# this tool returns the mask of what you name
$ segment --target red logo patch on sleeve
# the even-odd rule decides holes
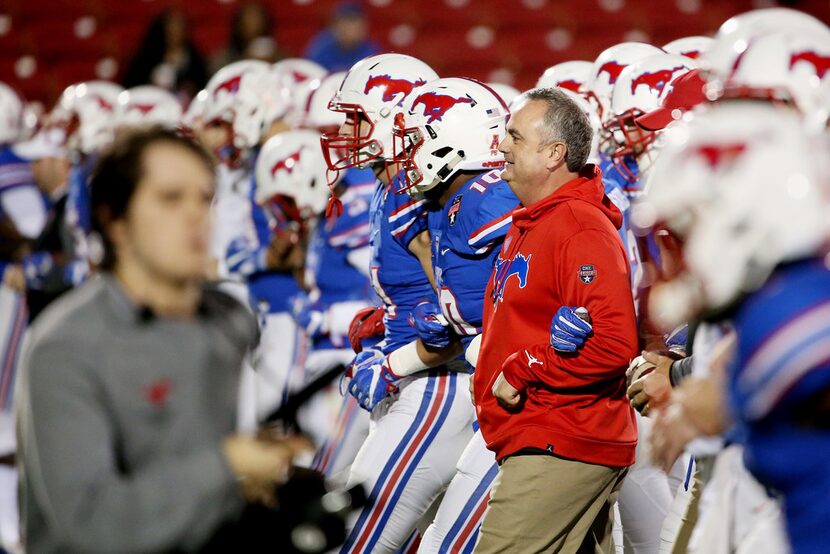
[[[580,265],[578,272],[578,276],[581,281],[585,284],[590,284],[597,276],[597,271],[594,266],[595,265]]]

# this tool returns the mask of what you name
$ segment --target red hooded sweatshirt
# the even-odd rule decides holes
[[[538,448],[568,459],[614,467],[634,464],[637,433],[634,415],[625,393],[625,372],[630,359],[638,353],[637,329],[626,252],[617,231],[622,223],[622,215],[604,194],[600,170],[588,165],[577,178],[560,187],[552,195],[529,206],[517,208],[487,288],[483,318],[483,339],[474,376],[474,393],[480,427],[487,444],[499,460],[525,448]],[[550,346],[550,328],[554,313],[562,306],[588,308],[594,330],[581,349],[572,354],[559,353]],[[500,405],[490,390],[502,370],[506,380],[524,394],[518,407],[510,409]]]

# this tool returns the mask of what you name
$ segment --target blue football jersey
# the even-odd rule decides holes
[[[300,293],[301,289],[295,277],[291,272],[281,271],[260,271],[248,276],[247,281],[250,301],[256,313],[272,313],[287,312],[291,310],[291,298]],[[289,223],[288,218],[269,218],[262,207],[255,200],[255,173],[252,169],[250,193],[251,214],[259,246],[267,246],[271,241],[273,233],[282,227],[286,227]],[[256,162],[256,154],[251,158],[250,167],[254,169]]]
[[[481,330],[485,290],[492,271],[494,260],[512,221],[512,212],[520,203],[507,183],[500,179],[500,171],[494,170],[480,175],[466,183],[448,199],[443,208],[430,211],[428,216],[429,228],[432,241],[432,257],[440,306],[454,333],[461,337],[464,348]]]
[[[823,260],[809,260],[786,265],[779,269],[760,290],[750,295],[736,311],[734,323],[737,334],[737,355],[729,370],[729,395],[733,411],[745,428],[747,466],[761,482],[783,494],[788,533],[795,552],[818,552],[827,549],[822,534],[814,531],[830,525],[830,504],[826,502],[830,484],[830,465],[826,462],[830,451],[830,432],[826,425],[802,422],[798,409],[805,401],[830,388],[830,273]]]
[[[631,208],[642,194],[642,180],[638,179],[633,183],[627,180],[609,157],[600,153],[600,166],[606,196],[614,203],[623,215],[623,224],[618,231],[627,253],[631,274],[632,291],[636,309],[639,314],[642,281],[644,274],[644,262],[649,261],[659,264],[659,251],[652,236],[639,237],[634,233],[631,222]],[[639,175],[639,169],[636,161],[633,157],[627,156],[623,160],[629,172],[635,175]]]
[[[394,185],[384,185],[378,181],[373,195],[370,216],[370,245],[372,249],[371,280],[373,288],[386,306],[384,352],[390,352],[417,339],[417,334],[408,319],[415,306],[422,301],[436,302],[437,298],[418,258],[408,250],[409,243],[419,234],[427,229],[425,200],[394,193]]]
[[[361,271],[349,261],[348,256],[353,251],[369,247],[370,232],[369,211],[374,190],[374,182],[350,184],[340,198],[343,204],[343,212],[339,217],[321,218],[310,240],[306,260],[306,273],[310,286],[320,291],[320,302],[324,308],[338,302],[358,300],[374,301],[374,295],[365,271]]]

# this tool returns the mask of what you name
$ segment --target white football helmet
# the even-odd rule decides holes
[[[548,68],[538,80],[536,84],[536,88],[547,87],[558,87],[584,94],[588,86],[592,83],[594,75],[593,70],[594,64],[588,61],[574,60],[556,64]]]
[[[182,115],[182,109],[181,105],[174,95],[165,89],[151,85],[144,85],[135,87],[124,91],[119,94],[116,112],[116,126],[127,127],[150,125],[159,125],[169,128],[176,127]]]
[[[608,48],[601,53],[592,64],[591,79],[586,85],[588,89],[586,93],[596,105],[601,121],[605,121],[609,114],[612,91],[622,70],[627,66],[649,56],[663,54],[663,50],[655,46],[639,42],[624,42]]]
[[[490,87],[502,100],[509,108],[512,103],[521,93],[518,89],[510,85],[502,83],[487,83],[486,86]]]
[[[20,96],[9,86],[0,81],[0,124],[0,144],[10,144],[22,139],[23,129],[24,105]]]
[[[309,130],[298,130],[281,133],[269,139],[263,146],[257,160],[255,172],[256,179],[255,198],[257,203],[265,207],[275,207],[283,214],[296,221],[303,221],[317,215],[326,207],[329,191],[327,184],[327,168],[320,151],[320,142],[319,133]]]
[[[314,129],[324,132],[335,132],[341,127],[345,120],[345,114],[329,110],[329,105],[332,99],[339,89],[346,75],[346,72],[337,72],[328,75],[321,79],[314,79],[306,82],[304,88],[309,92],[297,96],[306,97],[303,113],[304,112],[300,125],[305,128]]]
[[[817,122],[824,127],[828,114],[823,98],[822,81],[830,81],[830,32],[819,32],[805,29],[797,33],[789,31],[775,32],[753,37],[745,42],[741,38],[734,46],[743,49],[726,72],[721,73],[722,63],[712,65],[709,75],[710,85],[706,92],[726,99],[740,97],[759,98],[792,103],[804,117]]]
[[[830,236],[830,211],[828,201],[828,146],[822,137],[807,132],[797,114],[779,110],[768,104],[736,101],[712,106],[689,122],[673,126],[666,131],[663,150],[655,164],[642,202],[635,207],[632,217],[636,226],[642,228],[663,226],[684,241],[683,254],[686,270],[680,277],[655,289],[651,302],[655,317],[664,323],[689,320],[703,310],[718,310],[730,305],[743,294],[760,286],[778,264],[817,254]]]
[[[322,140],[324,154],[329,168],[337,171],[352,167],[362,167],[393,158],[392,134],[397,114],[402,113],[405,100],[412,95],[417,93],[419,88],[436,79],[437,75],[427,64],[410,56],[394,53],[389,53],[368,57],[358,62],[350,69],[329,106],[330,110],[346,114],[347,120],[353,122],[351,134],[347,136],[336,133],[325,133]],[[361,132],[361,122],[368,123],[368,130]]]
[[[104,81],[87,81],[71,85],[64,90],[57,104],[49,115],[50,123],[61,127],[65,130],[68,149],[86,154],[90,154],[101,150],[112,141],[118,96],[124,89],[115,83]]]
[[[448,181],[460,171],[477,171],[502,167],[505,161],[498,147],[506,133],[506,122],[510,112],[501,97],[489,87],[477,81],[461,78],[446,78],[436,80],[419,88],[406,102],[402,124],[395,128],[395,160],[403,162],[403,178],[397,181],[397,192],[426,191]]]
[[[272,67],[264,71],[257,70],[249,71],[242,75],[235,101],[233,120],[234,145],[240,149],[251,149],[259,144],[275,121],[285,118],[291,109],[291,91],[284,85],[284,80]]]
[[[639,156],[646,152],[657,136],[655,132],[647,132],[636,126],[635,119],[660,107],[663,92],[672,80],[696,67],[696,62],[683,56],[663,53],[642,59],[626,67],[620,74],[613,88],[609,113],[603,125],[605,133],[609,136],[613,136],[617,147],[609,154],[622,175],[633,182],[638,176],[632,174],[623,158],[627,156]]]
[[[661,48],[668,53],[687,57],[696,60],[700,58],[710,49],[714,41],[713,38],[705,36],[688,36],[669,42]]]
[[[204,114],[207,102],[208,94],[207,90],[202,89],[191,101],[181,118],[180,122],[182,128],[189,132],[196,132],[200,130],[204,122]]]
[[[283,88],[288,97],[289,109],[284,116],[292,127],[296,127],[300,125],[305,113],[305,108],[310,91],[309,82],[316,80],[322,80],[328,73],[326,69],[315,62],[300,58],[288,58],[275,63],[273,67],[279,81],[279,86]]]
[[[237,104],[237,98],[241,85],[243,75],[249,73],[268,74],[271,68],[268,63],[257,60],[242,60],[227,65],[217,71],[209,81],[205,89],[207,93],[204,107],[203,120],[206,125],[216,122],[223,122],[232,125],[235,119]]]

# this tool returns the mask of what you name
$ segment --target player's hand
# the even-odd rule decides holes
[[[355,353],[360,353],[363,349],[362,344],[362,340],[382,335],[385,331],[385,326],[383,320],[386,312],[384,307],[368,307],[358,311],[350,324],[348,334],[350,343]]]
[[[327,316],[326,312],[322,307],[320,303],[312,301],[307,294],[301,293],[293,298],[291,302],[291,314],[297,325],[304,329],[307,335],[313,338],[322,336],[328,333]]]
[[[439,306],[433,302],[423,301],[416,305],[412,313],[412,321],[419,338],[425,345],[437,348],[444,348],[450,345],[450,334],[447,322],[442,314]]]
[[[500,403],[508,407],[514,407],[518,405],[521,399],[521,391],[510,384],[506,379],[503,372],[497,377],[492,387],[492,393]]]
[[[266,269],[265,254],[265,249],[259,247],[244,237],[237,237],[230,242],[226,252],[226,264],[229,272],[247,276]]]
[[[363,366],[374,361],[381,362],[385,356],[380,350],[373,348],[362,351],[355,356],[350,363],[346,366],[346,370],[340,380],[340,392],[343,397],[349,392],[349,386],[354,375],[358,367]]]
[[[348,386],[349,391],[363,408],[371,412],[376,405],[388,396],[397,392],[398,388],[396,384],[400,379],[389,367],[388,356],[380,360],[372,359],[366,361],[355,367],[354,374]]]
[[[550,345],[557,351],[571,353],[582,347],[592,331],[589,314],[585,308],[562,306],[557,311],[553,318],[550,329]]]
[[[292,448],[282,442],[266,441],[245,435],[233,435],[225,439],[223,446],[223,450],[231,470],[240,482],[243,495],[248,502],[257,502],[274,506],[276,485],[286,482],[293,454]]]
[[[18,292],[23,293],[26,289],[26,282],[24,273],[21,266],[14,264],[10,264],[4,269],[2,281],[4,285]]]
[[[290,229],[282,229],[275,232],[266,248],[264,262],[267,269],[286,271],[291,271],[301,268],[303,264],[304,255],[301,238],[299,233]]]
[[[638,411],[644,416],[649,416],[652,411],[665,405],[670,400],[672,389],[668,377],[656,371],[652,372],[636,380],[628,387],[627,392],[632,407]]]

